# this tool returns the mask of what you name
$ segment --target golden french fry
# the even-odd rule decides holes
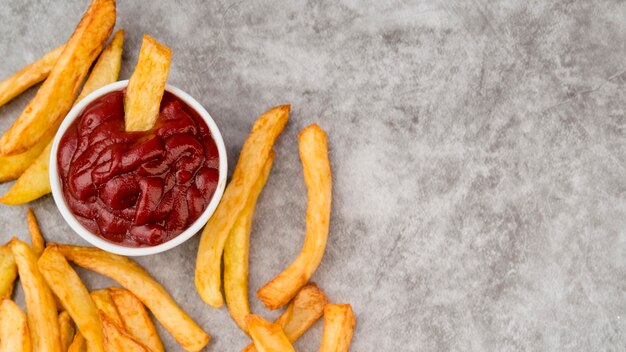
[[[299,135],[299,147],[305,183],[308,191],[308,199],[306,217],[306,236],[301,252],[293,263],[277,276],[263,287],[257,291],[257,295],[269,309],[277,309],[284,305],[305,285],[317,268],[323,256],[328,235],[332,193],[332,182],[326,134],[320,127],[315,124],[302,130]]]
[[[29,166],[25,168],[14,185],[9,190],[0,200],[0,202],[9,205],[17,205],[29,202],[45,195],[51,192],[48,170],[53,134],[46,141],[42,150],[36,155],[31,158],[20,158],[28,161]],[[105,49],[100,56],[86,81],[80,94],[76,101],[77,102],[95,90],[114,82],[117,81],[121,64],[124,34],[124,30],[119,30],[115,34],[111,42]],[[16,156],[0,157],[0,182],[2,179],[2,158],[12,158],[24,155],[20,154]],[[29,149],[25,154],[31,154]],[[52,132],[56,132],[55,128]]]
[[[45,134],[34,146],[22,153],[6,156],[0,156],[0,182],[6,182],[17,178],[33,163],[46,147],[53,138],[56,132],[56,129],[52,129]]]
[[[101,313],[106,315],[111,321],[125,329],[126,328],[123,321],[119,311],[117,307],[107,289],[101,289],[99,290],[93,291],[90,293],[91,297],[95,304],[97,308]]]
[[[104,351],[104,340],[102,332],[102,325],[99,318],[97,309],[86,288],[75,271],[69,264],[56,246],[48,246],[44,251],[38,262],[39,269],[51,289],[59,299],[63,306],[77,326],[81,334],[87,340],[88,351]]]
[[[47,77],[54,66],[65,47],[65,45],[61,45],[46,54],[38,60],[26,66],[10,77],[0,82],[0,107],[32,86],[42,81]]]
[[[129,290],[112,287],[108,291],[121,315],[126,331],[138,341],[145,345],[153,352],[163,352],[164,350],[161,340],[154,325],[141,301]]]
[[[250,314],[248,295],[249,252],[250,234],[254,211],[257,200],[265,184],[271,170],[274,158],[273,151],[267,161],[259,178],[252,189],[248,200],[238,217],[228,237],[224,250],[224,292],[227,306],[231,316],[237,325],[247,334],[248,332],[246,321],[246,316]]]
[[[100,317],[102,321],[104,334],[105,352],[116,352],[120,351],[129,352],[150,352],[150,349],[134,338],[129,334],[120,326],[111,321],[105,313],[100,312]]]
[[[17,267],[12,253],[10,244],[8,242],[7,244],[0,246],[0,300],[11,297],[13,290],[15,280],[17,276]]]
[[[198,250],[195,273],[195,282],[198,293],[204,302],[214,307],[220,307],[224,304],[221,292],[221,259],[226,240],[239,214],[244,207],[252,189],[257,181],[271,152],[274,143],[286,125],[290,109],[289,104],[271,108],[257,119],[250,134],[243,145],[235,171],[214,214],[208,222],[203,231]]]
[[[32,348],[31,341],[27,324],[26,317],[22,310],[12,301],[7,298],[0,303],[0,351],[13,352],[31,352]]]
[[[324,308],[328,302],[324,293],[313,283],[309,283],[303,287],[289,304],[286,309],[275,322],[281,326],[290,342],[294,342],[316,322],[323,314]],[[241,352],[255,352],[254,342],[245,347]]]
[[[52,294],[44,278],[39,270],[37,263],[37,258],[30,247],[25,243],[17,239],[13,238],[11,242],[11,248],[18,270],[21,284],[24,290],[29,329],[31,336],[33,351],[61,352],[61,344],[56,305]]]
[[[114,26],[116,13],[115,0],[93,0],[58,59],[48,77],[39,89],[35,97],[28,105],[13,125],[0,139],[0,155],[12,155],[24,152],[33,146],[51,129],[56,129],[71,107],[79,88],[91,65],[102,49]]]
[[[45,246],[45,242],[40,230],[37,220],[32,209],[33,208],[28,208],[27,213],[27,222],[30,235],[32,247],[33,251],[38,258],[43,251]]]
[[[59,324],[61,340],[62,350],[67,351],[73,340],[75,332],[74,324],[68,312],[64,311],[59,314]]]
[[[148,35],[144,35],[137,64],[128,84],[124,99],[125,121],[125,125],[126,131],[145,131],[151,129],[154,125],[158,116],[161,100],[163,96],[171,60],[171,49],[161,44]]]
[[[87,343],[83,336],[77,331],[74,336],[74,338],[71,344],[68,349],[68,352],[87,352]]]
[[[252,314],[247,316],[246,320],[249,332],[254,342],[256,349],[261,352],[284,352],[291,351],[296,352],[279,324],[269,322],[257,315]]]
[[[199,351],[208,343],[210,338],[176,303],[160,284],[155,281],[152,277],[133,261],[125,257],[103,251],[97,248],[55,244],[47,247],[56,246],[67,259],[80,266],[109,277],[117,282],[127,289],[134,293],[183,347],[186,351]]]
[[[355,318],[351,306],[348,304],[328,304],[324,310],[324,327],[320,352],[349,352],[351,341],[355,325]]]

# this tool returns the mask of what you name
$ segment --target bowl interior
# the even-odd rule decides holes
[[[220,131],[208,112],[193,98],[183,91],[171,85],[166,85],[166,90],[182,100],[198,113],[206,123],[217,146],[219,157],[219,178],[216,190],[207,207],[196,221],[182,233],[168,241],[158,245],[149,247],[127,247],[110,242],[87,230],[75,217],[67,205],[62,191],[57,168],[57,153],[60,140],[69,127],[85,108],[92,102],[105,94],[125,88],[128,84],[128,80],[113,83],[94,91],[74,106],[67,115],[58,130],[53,141],[49,165],[49,174],[53,198],[63,217],[73,230],[84,239],[98,248],[114,253],[129,256],[141,256],[159,253],[172,248],[186,241],[199,231],[209,219],[217,207],[225,189],[227,173],[227,158],[225,146]]]

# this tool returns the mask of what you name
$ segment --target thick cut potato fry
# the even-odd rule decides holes
[[[214,307],[220,307],[224,304],[221,292],[221,259],[226,241],[233,226],[250,195],[251,190],[257,181],[271,152],[274,143],[286,125],[290,109],[288,104],[270,109],[258,118],[253,127],[242,148],[234,173],[214,214],[204,228],[200,242],[197,257],[195,273],[195,282],[198,293],[204,302]]]
[[[45,246],[45,242],[40,230],[37,220],[32,209],[33,208],[28,208],[27,215],[27,219],[28,229],[30,234],[32,247],[33,251],[38,258],[43,251]]]
[[[101,289],[99,290],[93,291],[90,293],[91,297],[95,304],[97,308],[101,313],[106,315],[111,321],[125,329],[126,328],[123,321],[119,311],[108,290],[109,289]]]
[[[355,318],[351,306],[348,304],[328,304],[324,310],[324,327],[320,352],[349,352],[351,341],[355,325]]]
[[[293,263],[277,276],[263,287],[257,291],[257,295],[269,309],[277,309],[284,305],[305,285],[317,268],[323,256],[328,236],[332,193],[332,182],[326,134],[320,127],[314,124],[302,130],[299,135],[299,145],[300,155],[303,166],[304,179],[308,192],[308,200],[306,216],[306,236],[301,252]]]
[[[27,324],[26,317],[21,309],[12,301],[7,298],[0,303],[0,352],[31,352],[32,348],[31,341]]]
[[[265,184],[271,170],[274,158],[274,154],[272,151],[259,178],[251,191],[244,208],[239,215],[228,237],[224,250],[224,292],[228,309],[232,318],[239,327],[247,334],[248,332],[246,321],[246,316],[250,314],[248,295],[249,252],[250,234],[255,206],[258,198]]]
[[[75,332],[74,324],[68,312],[64,311],[59,314],[59,324],[61,340],[62,350],[67,351],[73,340]]]
[[[291,351],[296,352],[279,324],[269,322],[257,315],[252,314],[247,316],[246,320],[249,332],[254,342],[256,349],[261,352],[286,352]]]
[[[98,316],[98,312],[96,306],[90,296],[88,291],[77,274],[69,264],[58,249],[54,246],[49,246],[43,253],[38,262],[39,269],[46,280],[49,286],[61,302],[63,306],[77,326],[81,334],[87,340],[88,351],[92,352],[99,351],[104,351],[104,340],[102,332],[102,325]]]
[[[151,129],[154,125],[158,116],[160,105],[164,92],[171,60],[171,49],[161,44],[148,35],[144,35],[137,64],[128,84],[127,90],[124,98],[125,124],[126,131],[145,131]]]
[[[294,342],[308,330],[323,314],[324,308],[328,302],[324,293],[312,282],[303,287],[289,304],[286,309],[275,322],[281,326],[290,342]],[[253,343],[252,343],[242,350],[242,352],[257,352]]]
[[[83,336],[79,333],[81,332],[76,332],[74,336],[74,338],[71,344],[68,349],[68,352],[87,352],[87,343]]]
[[[128,352],[150,352],[149,348],[138,341],[129,334],[120,326],[111,321],[106,314],[100,311],[100,317],[102,322],[104,334],[105,350],[107,352],[117,352],[121,351]]]
[[[57,246],[65,257],[69,260],[80,266],[109,277],[117,282],[127,289],[134,293],[183,347],[186,351],[199,351],[208,343],[210,338],[176,303],[163,287],[138,265],[134,261],[122,256],[106,252],[96,248],[54,244],[49,246]]]
[[[12,253],[10,244],[8,242],[7,244],[0,246],[0,300],[11,297],[13,290],[15,280],[17,276],[17,267]]]
[[[56,129],[52,129],[45,134],[34,146],[22,153],[6,156],[0,156],[0,182],[5,182],[16,179],[32,164],[52,140],[56,132]]]
[[[28,165],[16,182],[2,198],[0,198],[0,202],[9,205],[15,205],[27,203],[51,192],[48,169],[53,135],[45,141],[43,149],[39,153],[28,160]],[[111,42],[103,51],[87,79],[79,96],[76,103],[95,90],[114,82],[118,79],[121,64],[124,34],[124,30],[119,30],[115,34]],[[16,156],[0,157],[0,181],[2,181],[2,158],[12,158],[24,155],[20,154]],[[55,128],[52,132],[56,132]],[[30,154],[30,150],[26,154]]]
[[[27,203],[42,196],[51,192],[51,188],[48,175],[49,157],[52,144],[50,143],[44,150],[41,155],[47,155],[48,159],[38,157],[30,167],[22,174],[5,195],[0,198],[0,203],[7,205],[18,205]]]
[[[24,290],[29,330],[34,351],[61,352],[61,342],[56,305],[52,294],[44,278],[40,272],[37,263],[37,258],[30,247],[25,243],[17,239],[13,238],[11,242],[11,248],[18,270],[21,284]]]
[[[62,52],[48,77],[39,89],[35,97],[28,105],[13,125],[0,139],[0,155],[12,155],[24,152],[36,144],[50,129],[56,129],[71,107],[79,88],[91,65],[103,48],[114,27],[116,14],[115,0],[93,0]]]
[[[127,332],[140,342],[149,348],[152,352],[163,352],[164,350],[161,340],[154,325],[141,301],[130,291],[123,289],[113,287],[108,290],[120,314]]]
[[[10,77],[0,82],[0,107],[32,86],[42,81],[47,77],[54,66],[65,47],[65,45],[61,45],[46,54],[38,60],[26,66]]]

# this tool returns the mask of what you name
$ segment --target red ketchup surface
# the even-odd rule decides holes
[[[88,105],[68,129],[60,141],[57,155],[59,174],[66,203],[81,224],[90,231],[109,241],[129,247],[154,246],[165,242],[179,235],[198,218],[208,205],[216,189],[219,177],[219,154],[206,122],[190,107],[171,93],[165,92],[156,124],[151,130],[143,132],[126,132],[124,122],[123,91],[115,91],[99,98]]]

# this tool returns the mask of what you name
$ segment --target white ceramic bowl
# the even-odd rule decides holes
[[[49,166],[49,175],[53,197],[56,204],[63,217],[73,230],[84,239],[93,245],[106,251],[127,256],[141,256],[159,253],[177,246],[189,239],[200,230],[213,214],[221,199],[226,185],[227,169],[227,158],[225,145],[218,127],[207,111],[193,98],[183,91],[170,85],[166,85],[166,90],[179,98],[195,110],[207,124],[218,149],[219,157],[219,178],[216,190],[207,207],[197,220],[186,230],[167,242],[151,247],[126,247],[106,240],[91,232],[82,226],[67,206],[62,190],[57,168],[57,152],[60,140],[68,128],[80,114],[91,102],[108,93],[124,89],[128,84],[128,79],[107,85],[91,93],[72,108],[63,121],[53,141]]]

